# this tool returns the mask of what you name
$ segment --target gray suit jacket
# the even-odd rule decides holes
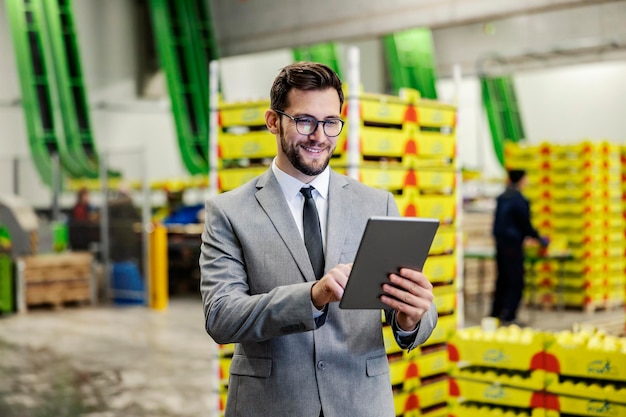
[[[201,289],[207,331],[218,344],[236,343],[230,370],[226,417],[317,417],[322,407],[326,417],[395,417],[388,362],[382,337],[381,312],[376,310],[341,310],[336,302],[329,305],[324,324],[318,327],[313,317],[310,291],[315,278],[306,249],[275,176],[269,171],[236,190],[215,196],[206,203],[206,220],[200,255]],[[373,215],[400,215],[392,195],[331,171],[328,203],[326,271],[337,264],[353,262],[367,219]],[[430,335],[437,322],[437,313],[434,307],[423,317],[416,337],[411,340],[398,340],[403,348],[413,348],[424,342]],[[394,311],[386,311],[388,322],[392,323]]]

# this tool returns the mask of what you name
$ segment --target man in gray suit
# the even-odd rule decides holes
[[[200,256],[201,288],[207,333],[219,344],[236,343],[231,368],[225,417],[395,417],[387,357],[382,336],[381,312],[374,310],[346,310],[338,308],[367,219],[374,215],[399,216],[399,211],[390,192],[369,187],[329,169],[328,164],[343,126],[340,118],[343,101],[341,81],[329,67],[317,63],[301,62],[286,66],[280,71],[271,88],[271,107],[265,114],[266,125],[277,141],[277,155],[267,172],[235,190],[208,199]],[[405,268],[390,276],[391,285],[384,285],[385,320],[392,325],[397,343],[404,349],[415,348],[429,337],[437,321],[431,284],[421,272]],[[319,217],[324,257],[324,268],[317,277],[303,238],[306,228],[303,224],[304,198],[301,188],[310,186]]]

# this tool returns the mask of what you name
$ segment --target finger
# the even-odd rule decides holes
[[[399,271],[401,276],[412,281],[413,281],[422,287],[428,289],[432,288],[432,283],[428,279],[422,272],[418,271],[408,268],[403,268]]]
[[[416,282],[406,277],[394,274],[391,274],[389,278],[390,282],[396,286],[401,288],[404,290],[416,295],[420,294],[425,289]]]
[[[408,291],[397,287],[393,285],[385,284],[383,286],[383,292],[394,298],[398,301],[405,304],[410,305],[414,305],[416,297]]]

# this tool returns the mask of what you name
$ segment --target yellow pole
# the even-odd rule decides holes
[[[168,305],[168,269],[167,246],[167,228],[161,224],[155,224],[153,231],[150,235],[150,248],[149,252],[150,270],[150,308],[158,310],[165,310]]]

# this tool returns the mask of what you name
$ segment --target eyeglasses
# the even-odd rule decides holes
[[[276,112],[289,118],[295,122],[297,132],[302,135],[311,135],[315,133],[320,123],[322,123],[324,134],[328,137],[337,137],[341,132],[345,122],[339,118],[329,118],[322,121],[310,116],[306,116],[294,117],[280,110],[273,110]]]

